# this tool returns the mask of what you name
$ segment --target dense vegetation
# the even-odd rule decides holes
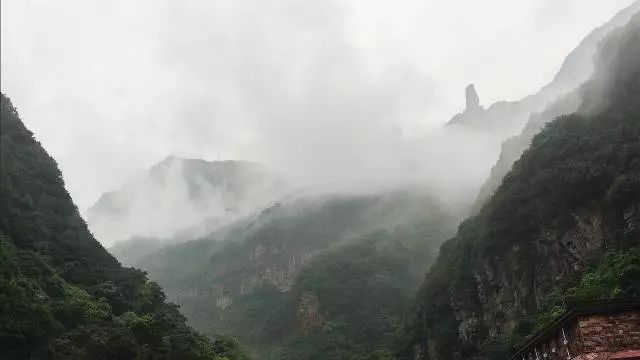
[[[582,104],[578,113],[557,118],[534,137],[530,147],[515,164],[493,196],[477,215],[463,222],[456,236],[443,245],[439,258],[427,276],[417,300],[417,317],[408,328],[410,338],[402,356],[412,358],[415,344],[427,344],[428,355],[434,359],[484,358],[501,359],[507,356],[510,333],[492,337],[481,321],[477,331],[463,340],[459,331],[461,322],[456,316],[460,308],[482,314],[485,294],[478,293],[478,274],[489,264],[509,269],[505,286],[522,286],[536,276],[538,291],[545,291],[549,294],[547,302],[539,307],[533,298],[511,300],[510,304],[523,304],[522,309],[532,314],[541,313],[525,320],[515,329],[516,337],[531,333],[536,328],[532,323],[542,324],[563,310],[570,301],[624,295],[638,295],[637,286],[639,260],[637,250],[627,250],[639,244],[640,170],[640,61],[640,19],[638,14],[627,27],[613,33],[601,49],[598,68],[592,79],[581,90]],[[595,270],[584,270],[578,284],[560,284],[561,289],[553,291],[560,274],[539,278],[550,265],[548,255],[561,246],[552,242],[569,241],[579,215],[594,213],[601,222],[607,256],[602,248],[595,248],[580,261]],[[493,308],[497,317],[506,315]],[[575,259],[564,258],[564,263]]]
[[[150,255],[139,263],[181,304],[181,309],[195,328],[204,333],[222,333],[235,335],[260,358],[279,359],[339,359],[382,358],[388,351],[402,322],[411,299],[441,242],[453,233],[457,219],[429,195],[420,189],[406,189],[380,194],[352,195],[332,195],[297,199],[273,206],[260,213],[198,240],[167,247]],[[317,301],[315,311],[318,318],[310,323],[298,312],[309,295]],[[226,306],[218,303],[222,293],[229,298]]]
[[[212,342],[185,325],[185,319],[174,305],[166,303],[164,295],[158,285],[148,281],[143,271],[123,267],[99,245],[90,233],[65,189],[61,174],[55,162],[26,129],[9,99],[3,93],[0,97],[1,142],[0,273],[0,359],[134,359],[245,359],[234,340],[218,337]]]
[[[516,346],[524,342],[528,336],[541,329],[563,314],[573,306],[581,302],[602,299],[616,298],[620,297],[625,298],[640,297],[640,247],[636,247],[626,250],[610,250],[606,252],[599,263],[587,270],[576,279],[568,282],[551,293],[546,298],[544,303],[536,314],[530,318],[522,320],[511,338],[511,345]]]
[[[298,275],[291,291],[288,295],[289,305],[282,310],[284,342],[272,352],[270,359],[284,360],[303,359],[361,359],[380,360],[393,358],[391,351],[396,345],[411,300],[424,272],[432,262],[435,252],[425,250],[444,239],[449,231],[443,223],[439,224],[434,221],[427,221],[419,227],[403,227],[390,232],[378,232],[362,238],[353,240],[318,257]],[[317,308],[310,324],[308,318],[310,314],[305,314],[304,299],[310,297],[317,300]],[[420,234],[414,237],[409,233]]]

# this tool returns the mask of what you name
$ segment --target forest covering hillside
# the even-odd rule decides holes
[[[197,240],[163,248],[137,263],[164,287],[197,329],[204,332],[225,333],[236,335],[261,358],[285,359],[341,358],[358,357],[382,349],[388,349],[394,333],[398,329],[414,291],[435,254],[439,243],[452,234],[458,219],[423,190],[408,189],[379,194],[309,196],[277,204],[261,213]]]
[[[531,145],[514,165],[494,194],[476,215],[460,224],[457,235],[442,246],[440,256],[428,274],[417,298],[416,317],[408,327],[410,336],[403,356],[408,359],[504,359],[512,347],[575,301],[620,296],[640,296],[637,280],[640,276],[638,250],[640,243],[640,67],[640,15],[636,15],[628,25],[613,32],[600,46],[595,73],[580,91],[582,102],[576,114],[558,117],[533,138]]]
[[[0,258],[0,359],[157,359],[246,359],[234,341],[220,337],[212,341],[190,329],[175,305],[167,303],[160,286],[147,280],[144,272],[131,268],[123,268],[91,235],[66,190],[58,167],[21,121],[16,110],[7,97],[0,94],[1,152]]]

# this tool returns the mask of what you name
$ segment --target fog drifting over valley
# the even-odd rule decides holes
[[[590,1],[568,0],[407,1],[399,3],[376,1],[297,1],[293,0],[203,1],[40,1],[8,0],[2,2],[2,90],[13,100],[27,125],[61,166],[69,191],[83,213],[103,193],[115,189],[172,153],[177,156],[210,160],[245,159],[263,163],[283,175],[292,188],[316,187],[354,191],[407,184],[423,184],[451,203],[471,202],[498,156],[502,138],[490,133],[442,125],[464,108],[464,88],[474,82],[483,106],[502,100],[516,100],[536,92],[552,79],[566,55],[594,28],[634,1],[628,0]]]

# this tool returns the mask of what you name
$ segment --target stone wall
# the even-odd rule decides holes
[[[640,309],[615,313],[603,314],[578,315],[556,325],[543,336],[527,346],[516,356],[512,357],[513,360],[564,360],[568,359],[577,360],[586,360],[607,359],[609,354],[625,350],[640,350]]]
[[[635,348],[640,350],[640,310],[615,314],[601,315],[581,316],[578,321],[582,340],[583,353],[618,351]]]

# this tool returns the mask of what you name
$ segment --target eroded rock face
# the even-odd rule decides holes
[[[249,250],[243,262],[236,259],[217,263],[213,266],[212,281],[221,281],[226,290],[235,296],[249,294],[256,288],[268,285],[275,287],[282,291],[288,291],[296,275],[319,251],[299,251],[272,246],[257,245]],[[236,279],[239,281],[226,281],[230,279]]]
[[[212,299],[215,306],[224,309],[233,304],[235,298],[252,293],[255,289],[267,286],[271,286],[283,292],[289,291],[297,273],[317,255],[319,251],[296,251],[275,247],[258,245],[248,249],[244,260],[230,259],[226,261],[218,262],[213,265],[209,276],[210,282],[207,287],[178,289],[172,294],[172,299],[179,303],[184,299],[191,298],[207,298]]]
[[[476,90],[474,84],[471,84],[466,87],[465,93],[466,97],[466,106],[465,111],[472,111],[478,109],[480,109],[479,98]]]
[[[534,249],[527,249],[527,253],[533,251],[537,259],[546,259],[542,262],[522,262],[521,246],[515,246],[501,253],[478,253],[469,265],[475,286],[472,296],[456,294],[450,296],[451,307],[459,324],[458,335],[462,343],[476,343],[481,333],[483,338],[492,338],[512,334],[517,323],[524,316],[533,314],[543,304],[545,297],[565,281],[572,278],[601,256],[611,246],[615,246],[613,232],[620,231],[636,233],[640,219],[640,205],[634,205],[619,214],[612,214],[596,208],[586,209],[573,214],[574,224],[565,231],[548,230],[539,234],[532,245]],[[440,359],[436,355],[431,359]]]
[[[311,292],[304,292],[301,296],[297,308],[297,318],[299,327],[302,333],[306,336],[314,330],[321,328],[324,323],[324,318],[320,308],[320,303],[316,295]]]

